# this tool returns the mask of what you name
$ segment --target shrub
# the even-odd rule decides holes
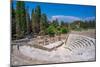
[[[47,32],[49,36],[54,36],[56,28],[52,25],[47,28]]]
[[[63,34],[68,33],[68,29],[65,28],[61,28],[61,33]]]

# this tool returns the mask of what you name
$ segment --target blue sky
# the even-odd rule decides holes
[[[41,9],[41,12],[46,14],[48,18],[48,20],[52,20],[57,18],[57,19],[65,21],[69,21],[67,22],[74,20],[81,20],[79,19],[84,20],[84,19],[88,20],[96,18],[96,7],[95,6],[91,6],[87,5],[89,6],[83,5],[79,5],[65,4],[67,5],[63,4],[54,4],[48,3],[34,2],[29,2],[25,1],[25,6],[28,7],[29,10],[28,11],[31,16],[32,9],[36,7],[38,5],[40,5]],[[16,2],[13,2],[14,6],[15,9],[16,6]]]

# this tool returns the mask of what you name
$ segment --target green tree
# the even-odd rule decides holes
[[[29,34],[31,32],[30,27],[31,22],[30,21],[30,17],[28,11],[28,6],[26,9],[26,17],[27,29],[27,34]]]
[[[64,25],[64,21],[61,21],[61,24],[60,24],[62,28]]]
[[[61,29],[61,33],[64,34],[69,32],[70,31],[66,28],[64,27],[62,28]]]
[[[52,23],[54,27],[60,26],[59,25],[58,19],[55,20],[54,19]]]
[[[17,1],[16,6],[16,32],[18,37],[23,37],[24,35],[27,31],[26,17],[25,4],[23,1]]]
[[[45,35],[46,33],[47,21],[47,19],[46,14],[42,14],[41,16],[40,23],[40,34],[41,34]]]
[[[34,11],[34,8],[32,11],[32,18],[31,16],[32,22],[32,32],[35,33],[36,33],[37,28],[36,24],[37,26],[36,19],[37,21],[36,16],[36,15]]]
[[[40,31],[40,24],[41,12],[40,6],[38,6],[40,5],[36,6],[35,11],[35,24],[36,26],[35,33],[39,33]]]
[[[38,34],[40,31],[40,24],[41,12],[40,6],[39,5],[34,9],[32,11],[32,30],[33,32]]]
[[[11,13],[11,19],[12,17],[11,23],[12,27],[11,25],[12,34],[11,32],[12,36],[12,39],[16,37],[13,36],[16,34],[16,24],[15,19],[16,21],[15,14],[15,10],[13,6],[13,2],[12,4],[11,8],[12,6]]]
[[[55,34],[56,28],[52,25],[51,25],[47,28],[47,32],[49,36],[54,36]]]

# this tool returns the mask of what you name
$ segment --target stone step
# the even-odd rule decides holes
[[[78,48],[87,47],[91,46],[95,44],[96,43],[92,42],[94,41],[87,38],[84,38],[80,39],[76,39],[76,41],[72,42],[69,47],[72,49]]]
[[[65,49],[69,49],[67,50],[71,51],[73,50],[69,47],[65,47]]]
[[[86,38],[84,39],[87,40],[90,46],[94,46],[93,45],[95,46],[95,40],[93,41],[92,39]]]

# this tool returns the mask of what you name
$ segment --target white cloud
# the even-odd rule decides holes
[[[88,17],[84,18],[84,21],[95,20],[97,18],[93,16],[92,17]]]
[[[79,17],[71,16],[57,15],[53,16],[52,15],[51,21],[57,19],[59,20],[57,21],[63,21],[68,22],[72,22],[76,20],[81,20]]]

